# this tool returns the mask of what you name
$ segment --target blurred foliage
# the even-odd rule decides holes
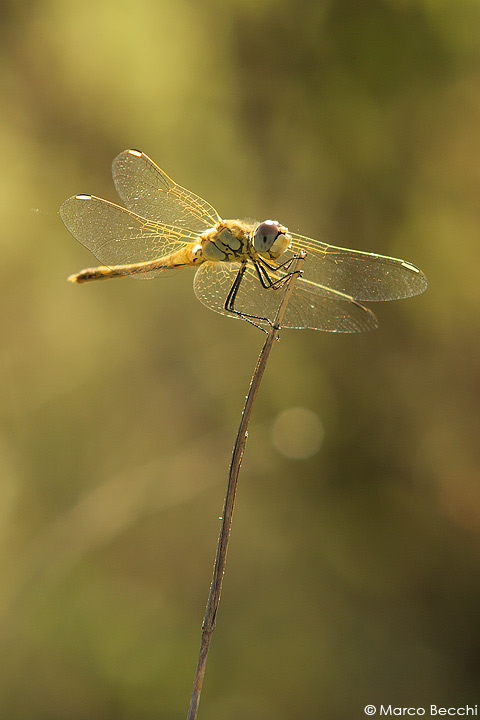
[[[118,281],[82,287],[68,285],[64,279],[93,260],[64,230],[56,211],[65,197],[85,191],[116,200],[108,165],[126,147],[140,147],[180,183],[208,199],[224,217],[276,217],[292,229],[345,246],[403,257],[423,268],[431,284],[425,296],[376,308],[381,328],[368,336],[334,336],[311,332],[284,332],[270,362],[254,415],[241,478],[223,596],[200,708],[200,719],[277,720],[360,717],[367,702],[408,707],[478,703],[480,664],[480,494],[479,459],[480,356],[478,267],[480,263],[480,25],[477,1],[389,0],[221,0],[102,1],[5,0],[1,26],[0,197],[2,224],[2,373],[0,494],[1,572],[0,700],[4,718],[57,720],[184,718],[188,707],[231,450],[243,400],[263,338],[255,328],[208,312],[191,293],[192,273],[153,282]],[[278,417],[298,406],[317,415],[324,439],[320,452],[300,461],[284,457],[271,437]]]

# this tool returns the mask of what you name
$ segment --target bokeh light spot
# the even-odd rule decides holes
[[[324,427],[318,415],[311,410],[301,407],[292,407],[279,414],[274,423],[272,431],[272,441],[277,450],[287,457],[293,459],[305,459],[310,457],[320,450],[324,436]]]

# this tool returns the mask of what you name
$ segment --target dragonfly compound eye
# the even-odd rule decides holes
[[[289,247],[292,239],[286,228],[276,221],[267,220],[259,224],[254,233],[253,240],[253,244],[257,252],[271,259],[276,259],[286,251]]]
[[[269,251],[280,232],[280,225],[277,221],[267,220],[258,225],[254,233],[253,242],[255,249],[259,252],[265,252]]]

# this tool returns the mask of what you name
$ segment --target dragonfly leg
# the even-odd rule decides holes
[[[296,253],[289,258],[285,261],[279,264],[273,265],[267,261],[264,257],[260,256],[258,258],[262,265],[263,265],[267,268],[272,271],[277,271],[281,269],[287,271],[291,266],[294,262],[296,260],[300,257],[300,253]],[[300,271],[301,273],[304,271]]]
[[[266,268],[272,271],[278,271],[278,269],[283,269],[287,270],[297,258],[296,254],[280,265],[275,266],[271,265],[262,258],[260,263],[256,258],[251,258],[256,270],[261,284],[264,289],[271,289],[276,290],[282,288],[290,279],[295,274],[299,275],[302,271],[290,272],[275,280],[271,278]],[[247,267],[247,261],[244,261],[241,266],[237,274],[224,304],[224,309],[228,312],[237,315],[251,324],[266,332],[265,328],[259,325],[255,320],[267,323],[270,327],[274,326],[272,322],[269,318],[247,314],[235,309],[235,301],[243,278]]]
[[[295,255],[283,263],[276,266],[271,265],[263,258],[259,257],[252,260],[262,285],[266,289],[279,289],[285,285],[290,279],[294,273],[290,272],[275,280],[272,279],[266,269],[276,272],[280,269],[287,270],[292,265],[293,261],[297,259],[297,255]],[[296,274],[302,274],[302,271]]]
[[[243,262],[225,301],[224,309],[228,312],[238,316],[266,333],[269,332],[264,328],[254,321],[257,320],[267,323],[272,327],[272,322],[267,318],[252,315],[241,312],[235,309],[235,302],[241,282],[246,271],[247,263]]]

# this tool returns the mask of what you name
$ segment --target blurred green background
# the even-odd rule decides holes
[[[340,245],[404,258],[424,269],[431,287],[422,297],[374,307],[381,326],[375,333],[348,337],[286,330],[274,350],[253,416],[238,495],[223,594],[198,717],[213,720],[361,719],[365,704],[470,706],[480,700],[480,478],[479,474],[480,378],[480,12],[478,0],[309,0],[42,1],[3,0],[1,26],[0,178],[2,311],[0,478],[0,706],[8,720],[143,720],[184,718],[188,707],[231,452],[243,402],[263,337],[255,328],[208,311],[192,294],[193,272],[149,283],[126,280],[74,287],[65,278],[95,261],[63,228],[57,208],[70,194],[91,193],[116,201],[109,164],[120,151],[133,146],[146,152],[179,183],[205,197],[225,217],[277,218],[293,230]],[[291,450],[300,425],[313,445]]]

